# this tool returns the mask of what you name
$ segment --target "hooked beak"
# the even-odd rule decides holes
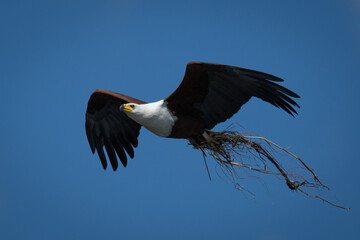
[[[134,109],[130,106],[132,104],[122,104],[120,107],[120,111],[123,111],[130,112]]]

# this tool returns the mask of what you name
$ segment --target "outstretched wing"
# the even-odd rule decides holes
[[[275,83],[276,82],[282,82],[283,80],[272,75],[252,70],[232,66],[216,64],[193,62],[189,62],[187,66],[184,78],[182,82],[179,86],[170,96],[165,99],[168,103],[168,108],[180,114],[183,112],[191,112],[195,115],[201,116],[207,129],[211,129],[217,124],[224,121],[229,118],[234,114],[253,96],[260,98],[287,112],[292,115],[297,113],[293,106],[299,107],[297,103],[289,97],[300,98],[297,94]]]
[[[86,115],[86,120],[85,124],[86,128],[86,133],[90,147],[93,153],[97,151],[103,167],[105,170],[107,166],[106,157],[103,148],[104,145],[114,171],[118,168],[116,153],[122,163],[126,168],[127,162],[127,158],[125,151],[132,159],[134,156],[134,152],[133,147],[137,147],[138,143],[137,137],[138,137],[141,126],[128,117],[127,115],[120,111],[120,107],[122,104],[130,102],[140,104],[146,103],[128,96],[105,90],[96,90],[91,96],[88,103]]]

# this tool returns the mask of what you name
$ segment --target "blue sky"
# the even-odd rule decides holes
[[[0,98],[1,120],[0,151],[0,238],[5,239],[270,239],[353,239],[360,234],[360,189],[357,182],[360,168],[358,149],[360,103],[360,2],[355,0],[283,1],[0,1]],[[311,166],[331,189],[329,198],[352,208],[350,212],[335,208],[316,199],[310,199],[290,191],[281,180],[264,177],[260,180],[244,179],[245,186],[257,196],[253,201],[234,189],[232,185],[216,176],[214,163],[208,162],[214,179],[210,182],[200,153],[188,146],[185,141],[160,138],[142,129],[135,155],[126,168],[119,167],[116,173],[109,169],[104,171],[97,156],[92,155],[86,139],[84,124],[87,101],[92,92],[99,88],[120,92],[147,101],[155,101],[167,96],[180,84],[188,61],[200,61],[228,64],[267,72],[285,79],[284,85],[301,96],[299,115],[295,118],[257,99],[253,99],[229,121],[217,126],[215,130],[222,130],[232,123],[238,123],[247,131],[255,132],[291,149]]]

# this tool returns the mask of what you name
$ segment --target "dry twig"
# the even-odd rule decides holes
[[[263,137],[251,136],[242,136],[239,132],[233,131],[215,132],[207,131],[209,138],[200,137],[197,139],[189,138],[189,144],[202,152],[210,180],[211,176],[206,161],[208,156],[213,157],[226,175],[231,179],[236,189],[241,190],[246,189],[239,184],[239,176],[237,172],[240,168],[266,174],[281,176],[285,179],[287,186],[292,190],[303,193],[307,196],[320,199],[325,202],[337,207],[348,210],[348,208],[335,204],[316,194],[312,194],[308,192],[311,189],[324,189],[329,190],[329,188],[322,183],[312,169],[305,164],[301,159],[292,153],[269,140]],[[296,174],[283,167],[271,153],[282,152],[298,160],[302,167],[297,168],[307,171],[311,176],[306,178],[303,174]],[[275,168],[274,170],[268,170]]]

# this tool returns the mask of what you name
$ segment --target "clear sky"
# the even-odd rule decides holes
[[[0,1],[0,124],[0,239],[13,239],[353,239],[360,235],[359,138],[360,93],[360,4],[358,0],[280,1],[105,1]],[[86,138],[84,125],[87,102],[91,93],[99,88],[120,92],[147,101],[154,101],[168,96],[181,82],[188,61],[200,61],[227,64],[259,70],[285,79],[284,85],[301,96],[299,114],[295,118],[258,99],[252,99],[232,120],[217,126],[215,130],[222,130],[232,123],[238,123],[247,131],[255,132],[291,149],[311,166],[331,189],[329,198],[352,208],[346,211],[290,191],[281,180],[267,177],[260,179],[244,179],[244,185],[256,195],[256,200],[249,199],[227,182],[217,177],[214,163],[208,163],[214,179],[209,181],[201,153],[188,146],[184,140],[163,139],[142,128],[135,156],[124,169],[121,165],[117,171],[103,170],[97,155],[92,155]]]

